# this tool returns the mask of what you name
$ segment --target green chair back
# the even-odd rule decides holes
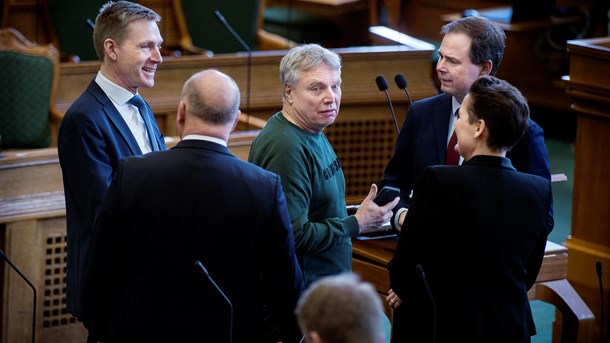
[[[0,81],[0,131],[2,148],[38,148],[49,147],[51,143],[51,137],[49,120],[50,100],[53,91],[54,67],[52,60],[44,56],[34,56],[12,51],[0,51],[0,69],[2,73]]]
[[[81,61],[92,60],[99,60],[93,45],[92,35],[93,31],[86,25],[86,19],[90,19],[94,22],[101,6],[108,0],[81,0],[77,1],[69,0],[43,0],[43,4],[52,36],[54,35],[53,43],[59,48],[62,54],[75,55],[79,57]]]
[[[277,7],[267,7],[264,14],[264,24],[263,28],[267,31],[287,38],[300,44],[311,43],[316,43],[328,47],[338,46],[338,43],[341,38],[339,27],[329,19],[324,18],[295,9],[290,10],[286,7]]]
[[[256,35],[259,4],[259,0],[181,0],[186,24],[194,46],[205,49],[211,50],[214,54],[223,53],[232,53],[246,50],[242,46],[221,23],[215,15],[215,10],[219,10],[226,19],[229,24],[249,47],[250,49],[255,50],[256,44]]]

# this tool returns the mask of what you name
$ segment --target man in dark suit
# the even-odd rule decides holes
[[[233,342],[269,342],[262,338],[264,304],[270,304],[273,317],[279,321],[279,333],[272,342],[299,342],[300,336],[294,313],[297,301],[303,289],[303,278],[295,255],[293,236],[286,201],[279,176],[236,158],[226,146],[229,135],[238,122],[240,97],[238,87],[231,78],[215,70],[207,70],[194,75],[185,84],[177,114],[177,129],[183,140],[173,149],[125,159],[118,167],[96,227],[90,264],[85,285],[86,309],[94,318],[93,322],[104,342],[126,341],[229,342],[229,331]],[[232,304],[232,315],[227,301],[194,264],[199,260]]]
[[[394,307],[393,342],[529,342],[536,331],[528,299],[527,292],[535,282],[542,262],[547,236],[553,228],[551,182],[541,177],[516,171],[506,154],[527,129],[529,109],[526,101],[517,89],[506,82],[488,75],[475,81],[463,102],[455,126],[458,142],[458,150],[465,162],[460,166],[434,166],[425,168],[413,194],[412,202],[393,258],[389,265],[392,291],[388,297],[389,305]]]
[[[401,188],[400,201],[394,210],[393,226],[400,229],[408,208],[411,193],[424,168],[431,165],[459,163],[459,157],[454,149],[455,143],[453,132],[455,114],[471,85],[477,78],[487,75],[495,75],[502,59],[505,42],[505,34],[498,25],[483,17],[466,17],[445,25],[441,32],[444,36],[438,52],[439,57],[436,69],[443,94],[416,102],[409,108],[395,147],[394,154],[386,167],[381,186],[389,185]],[[541,176],[550,180],[550,163],[542,128],[529,118],[529,130],[507,155],[517,170]]]
[[[137,92],[140,87],[148,88],[153,86],[156,68],[163,61],[159,51],[162,40],[157,24],[161,17],[153,11],[140,5],[125,0],[103,5],[96,19],[96,25],[93,35],[94,46],[101,61],[100,70],[84,92],[70,107],[64,117],[59,130],[58,149],[63,178],[66,203],[67,227],[67,310],[88,326],[87,319],[83,315],[81,305],[81,286],[90,249],[90,241],[96,216],[104,199],[114,171],[120,160],[126,156],[140,155],[155,150],[165,150],[165,144],[149,107],[145,103],[141,114],[138,108],[130,103],[135,94],[141,100]]]

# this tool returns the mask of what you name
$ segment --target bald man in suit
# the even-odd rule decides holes
[[[177,128],[182,140],[174,148],[137,157],[126,158],[118,168],[96,227],[91,260],[85,290],[88,312],[93,314],[95,326],[104,342],[133,341],[228,342],[231,331],[233,342],[298,342],[301,338],[293,311],[304,286],[302,275],[294,251],[294,241],[286,201],[279,176],[235,157],[227,147],[227,141],[239,118],[240,90],[231,78],[215,70],[207,70],[194,75],[185,84],[177,114]],[[279,324],[279,332],[267,336],[263,315],[266,302],[271,305],[272,314]],[[227,302],[195,265],[199,260],[233,305],[232,330],[229,325],[231,317]]]

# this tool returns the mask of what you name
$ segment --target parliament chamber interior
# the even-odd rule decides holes
[[[392,80],[396,74],[403,74],[408,82],[409,98],[404,90],[392,85],[387,89],[399,124],[403,121],[410,103],[440,93],[435,68],[441,26],[466,14],[488,15],[507,33],[504,58],[497,75],[517,87],[529,101],[533,118],[544,130],[554,176],[555,229],[549,239],[540,275],[529,293],[538,329],[533,342],[601,342],[603,332],[610,331],[608,301],[600,304],[600,296],[610,299],[610,166],[608,135],[610,131],[610,66],[609,6],[608,0],[562,0],[548,1],[490,0],[262,0],[254,1],[138,0],[163,18],[158,24],[163,38],[163,61],[156,73],[154,87],[140,90],[149,103],[169,147],[177,143],[176,112],[182,86],[192,73],[213,67],[235,78],[242,94],[240,122],[228,141],[229,149],[238,157],[247,161],[250,145],[269,117],[281,108],[281,91],[277,66],[288,49],[301,43],[317,43],[338,53],[342,59],[342,97],[340,114],[335,123],[324,131],[336,152],[345,174],[348,205],[358,204],[367,193],[371,183],[382,179],[384,168],[392,155],[397,134],[386,96],[374,84],[378,74]],[[0,342],[26,342],[35,334],[35,342],[85,342],[87,329],[65,310],[66,224],[63,182],[57,154],[57,131],[64,113],[96,74],[101,66],[93,47],[88,19],[93,21],[104,0],[86,1],[46,0],[0,0],[0,247],[38,291],[33,304],[32,289],[8,264],[0,262]],[[353,241],[353,270],[373,284],[383,300],[389,288],[387,264],[396,242]],[[218,8],[247,46],[238,41],[211,13]],[[526,13],[543,12],[542,16],[514,20],[518,8]],[[10,60],[17,54],[24,57],[18,62]],[[596,274],[596,262],[600,262],[601,270]],[[537,9],[545,2],[552,7]]]

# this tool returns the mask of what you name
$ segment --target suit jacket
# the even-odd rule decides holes
[[[291,224],[279,176],[236,158],[226,147],[208,141],[186,140],[169,150],[125,159],[118,169],[109,191],[96,228],[90,265],[85,286],[86,308],[103,342],[132,341],[227,342],[231,315],[226,301],[213,284],[213,279],[233,305],[233,342],[262,342],[264,303],[270,304],[274,316],[280,323],[281,341],[297,343],[300,337],[294,314],[296,303],[303,289],[303,279],[295,254]],[[204,264],[212,280],[203,277],[194,264],[197,259]]]
[[[415,102],[409,109],[395,146],[394,154],[386,167],[383,180],[381,186],[390,185],[401,189],[400,202],[396,208],[409,207],[409,196],[424,168],[428,166],[444,164],[446,152],[449,121],[452,109],[452,97],[446,94],[442,94]],[[550,162],[542,128],[530,119],[528,130],[521,139],[507,155],[516,169],[522,172],[538,175],[551,181],[550,168]]]
[[[554,226],[551,215],[552,199],[550,182],[540,177],[515,171],[508,159],[494,156],[475,156],[461,166],[434,166],[425,169],[414,192],[411,206],[393,258],[389,265],[391,287],[404,302],[394,313],[394,342],[431,342],[433,331],[437,336],[436,342],[468,341],[473,342],[521,342],[536,333],[527,295],[528,289],[534,284],[542,262],[547,236]],[[419,263],[424,271],[430,294],[416,268]],[[436,315],[437,327],[432,326]]]
[[[62,170],[66,203],[67,227],[67,310],[83,321],[88,320],[81,315],[80,291],[87,259],[90,249],[90,240],[94,225],[95,218],[102,204],[111,181],[112,175],[120,160],[126,156],[141,155],[142,153],[134,137],[126,123],[112,102],[94,80],[93,80],[79,98],[73,103],[65,114],[59,130],[58,149],[60,164]],[[155,136],[163,150],[165,148],[163,137],[154,122]]]

